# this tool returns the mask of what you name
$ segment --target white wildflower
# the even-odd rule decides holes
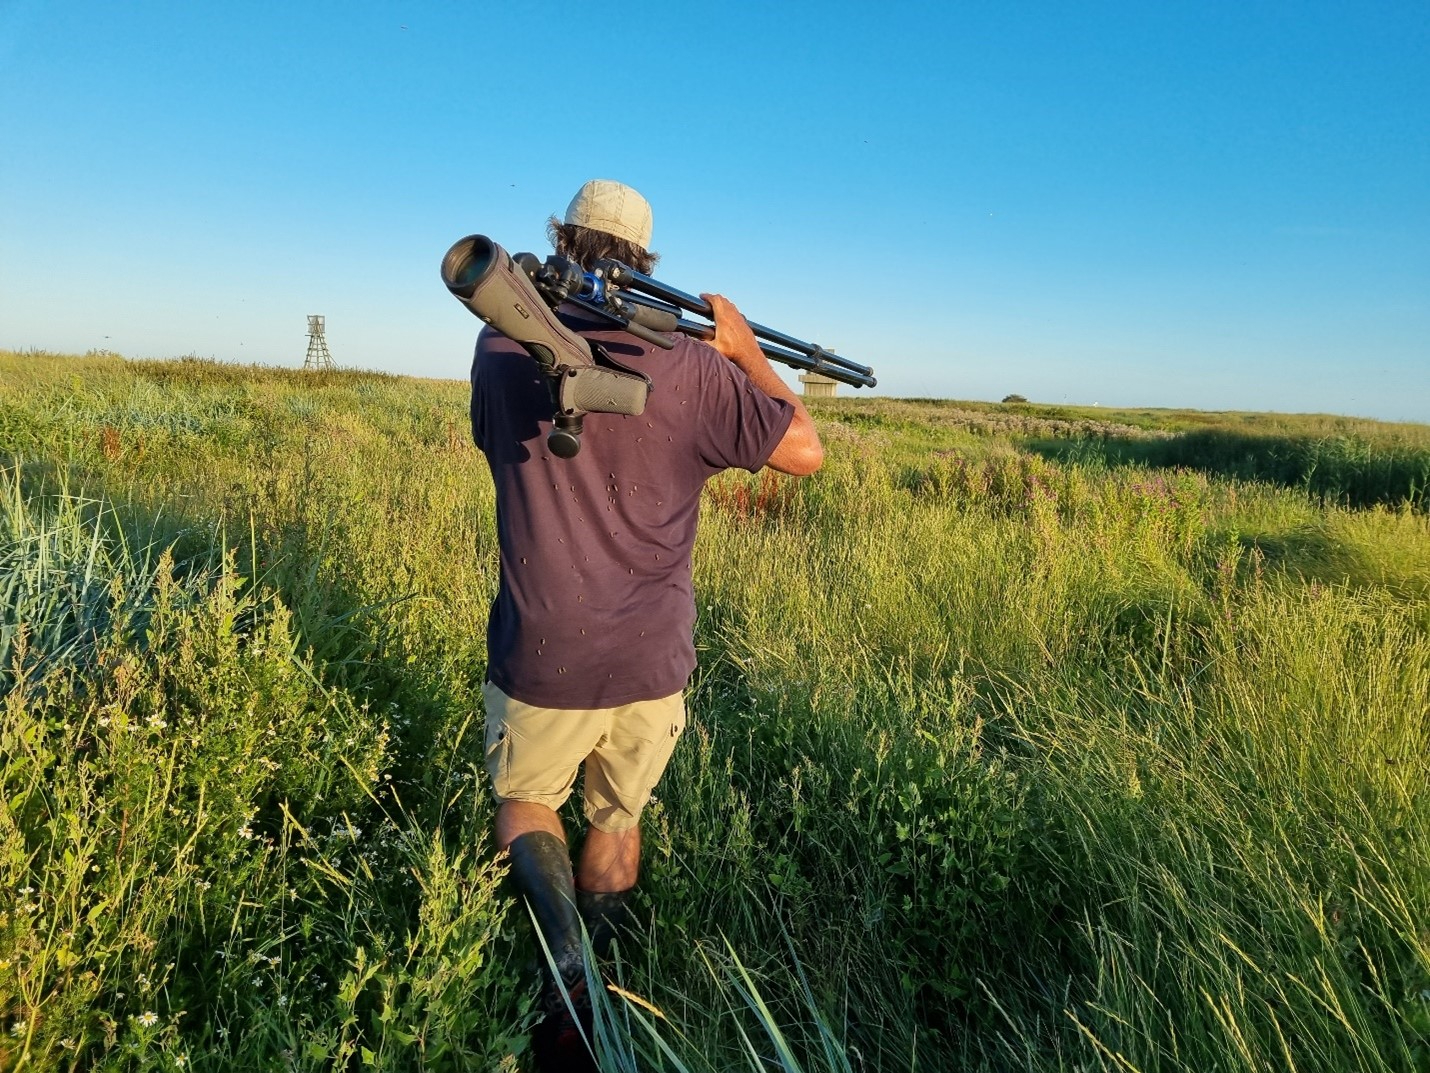
[[[139,1024],[145,1027],[151,1027],[157,1024],[159,1019],[156,1013],[152,1011],[146,1011],[137,1018]]]

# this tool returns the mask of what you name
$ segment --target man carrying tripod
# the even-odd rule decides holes
[[[821,466],[823,450],[807,410],[773,370],[743,317],[728,300],[709,294],[716,334],[710,344],[677,335],[673,351],[656,348],[569,305],[559,310],[562,322],[653,382],[644,414],[589,414],[579,455],[558,459],[547,447],[552,398],[534,360],[521,346],[489,328],[479,336],[472,372],[471,418],[475,442],[488,461],[496,491],[501,580],[488,625],[486,761],[497,805],[496,835],[578,1013],[573,1021],[556,981],[548,975],[541,997],[546,1016],[532,1039],[542,1071],[595,1069],[580,1030],[591,1036],[580,940],[582,919],[599,953],[624,923],[640,866],[640,815],[685,726],[683,691],[695,666],[691,561],[701,489],[708,478],[730,467],[808,475]],[[635,190],[607,179],[583,185],[560,222],[551,219],[548,231],[558,253],[589,267],[600,258],[614,258],[645,274],[652,269],[650,206]],[[587,833],[575,873],[558,813],[583,768]]]

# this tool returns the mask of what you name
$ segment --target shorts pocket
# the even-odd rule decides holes
[[[486,748],[486,770],[493,789],[500,796],[504,796],[510,781],[511,755],[511,735],[504,726],[496,726],[488,729]]]
[[[668,732],[652,740],[644,739],[636,741],[630,755],[632,766],[631,782],[633,791],[642,799],[648,796],[662,777],[673,755],[682,727],[680,723],[671,723]]]

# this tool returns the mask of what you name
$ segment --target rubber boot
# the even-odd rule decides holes
[[[567,995],[551,974],[545,958],[541,1004],[545,1017],[532,1033],[533,1052],[542,1073],[593,1073],[598,1069],[584,1041],[593,1039],[591,1006],[581,945],[581,927],[570,855],[565,842],[549,832],[533,832],[514,839],[508,848],[511,862],[510,873],[529,905]],[[567,1004],[567,996],[577,1015],[573,1018]]]
[[[634,888],[623,891],[613,892],[592,892],[578,889],[576,895],[579,914],[586,926],[591,946],[596,956],[604,960],[610,957],[612,947],[616,939],[629,933],[634,923],[631,904]]]

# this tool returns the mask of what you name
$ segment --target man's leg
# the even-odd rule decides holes
[[[532,1047],[540,1073],[596,1073],[586,1041],[592,1038],[591,1005],[586,983],[579,911],[570,855],[559,816],[547,806],[509,800],[498,807],[496,827],[498,845],[508,851],[511,864],[510,875],[527,901],[556,970],[553,974],[546,970],[541,1002],[545,1020],[533,1030]]]
[[[640,830],[638,826],[614,833],[603,831],[594,826],[589,826],[581,854],[578,876],[578,886],[584,891],[602,893],[624,891],[634,887],[638,880],[640,852]]]
[[[533,1050],[540,1073],[594,1073],[596,1068],[584,1040],[591,1039],[591,1004],[587,988],[573,868],[561,820],[556,811],[568,795],[580,764],[601,731],[601,726],[583,726],[582,713],[543,709],[515,701],[488,682],[484,690],[487,706],[486,747],[488,772],[499,803],[495,820],[496,843],[510,855],[510,877],[530,909],[556,972],[544,967],[540,1002],[545,1017],[532,1033]]]
[[[585,718],[586,713],[541,708],[515,700],[488,681],[483,690],[486,706],[486,757],[488,774],[499,803],[495,821],[497,847],[510,853],[512,879],[530,904],[551,953],[563,970],[573,951],[579,964],[580,926],[575,904],[574,876],[563,826],[555,809],[567,798],[580,764],[604,730],[604,724]]]
[[[572,884],[572,873],[562,822],[554,811],[541,805],[510,801],[499,806],[496,822],[497,845],[511,853],[513,877],[531,905],[555,961],[565,971],[564,963],[579,959],[580,917],[585,919],[593,947],[605,954],[617,932],[629,924],[629,894],[639,879],[640,827],[613,833],[589,826],[582,850],[576,886]]]
[[[597,955],[606,956],[614,939],[632,928],[632,894],[639,876],[640,844],[639,818],[667,764],[686,720],[683,696],[679,693],[654,700],[637,702],[612,709],[609,731],[585,762],[585,813],[590,825],[578,868],[578,897],[580,909]]]
[[[498,848],[509,852],[512,877],[529,904],[552,956],[563,973],[580,961],[580,924],[577,910],[573,870],[563,825],[558,814],[545,804],[506,799],[498,807],[495,823],[495,832]]]
[[[554,835],[565,842],[566,838],[563,825],[558,814],[547,806],[519,801],[506,801],[499,804],[495,824],[498,849],[507,849],[516,838],[524,834],[540,831]]]
[[[575,975],[581,966],[581,926],[577,908],[574,878],[569,851],[559,816],[545,805],[507,800],[499,806],[496,821],[497,846],[509,852],[512,878],[530,906],[550,954],[563,978]]]
[[[592,949],[601,957],[609,956],[612,944],[620,934],[630,928],[632,917],[630,901],[638,879],[640,847],[640,830],[638,826],[614,834],[589,825],[582,851],[578,873],[577,906],[588,931]]]

